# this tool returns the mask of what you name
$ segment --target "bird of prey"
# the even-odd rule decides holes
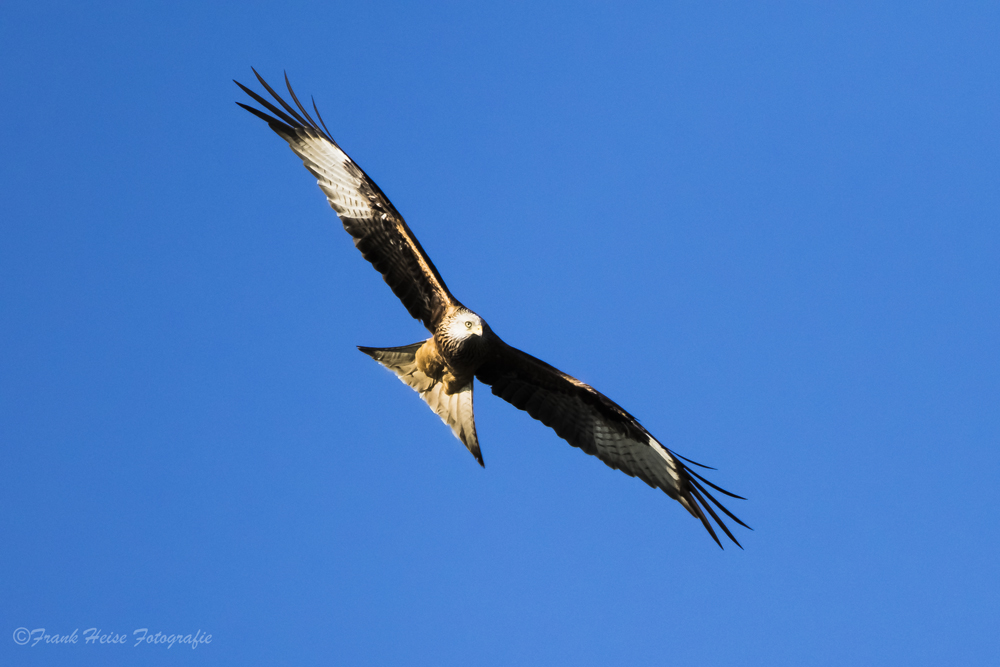
[[[413,317],[421,321],[431,334],[428,339],[400,347],[386,348],[358,347],[363,352],[391,370],[435,411],[483,466],[473,413],[474,379],[484,383],[496,395],[553,429],[560,437],[610,466],[660,489],[700,520],[717,544],[722,547],[709,516],[737,546],[741,546],[712,505],[738,524],[750,528],[719,502],[705,486],[735,498],[743,499],[707,481],[685,463],[708,468],[678,455],[656,440],[632,415],[589,385],[503,342],[480,316],[455,299],[406,222],[380,188],[334,141],[313,100],[314,120],[297,98],[286,76],[285,81],[294,109],[254,70],[259,82],[273,98],[273,103],[240,83],[234,82],[265,110],[236,103],[265,122],[286,142],[310,171],[362,254],[376,269]]]

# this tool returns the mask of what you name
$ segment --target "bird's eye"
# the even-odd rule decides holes
[[[467,321],[466,320],[465,325],[467,329],[471,329],[472,327],[472,323],[471,321]]]

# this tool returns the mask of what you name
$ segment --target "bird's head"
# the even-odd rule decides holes
[[[440,350],[450,364],[466,365],[478,363],[489,348],[489,341],[493,336],[487,323],[476,314],[463,307],[453,312],[443,320],[436,331],[435,336]]]
[[[473,336],[482,337],[485,327],[485,323],[479,316],[472,312],[467,310],[462,310],[455,314],[450,320],[448,324],[448,337],[456,341],[463,341]]]

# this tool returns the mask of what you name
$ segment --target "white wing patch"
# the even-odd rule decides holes
[[[331,206],[339,216],[357,219],[372,219],[377,215],[370,200],[362,194],[362,185],[364,181],[361,170],[357,166],[339,147],[308,129],[298,128],[294,137],[285,137],[293,150],[302,160],[307,169],[316,176],[318,184],[326,195]],[[382,212],[382,220],[386,217]]]
[[[678,470],[678,463],[674,456],[660,443],[650,436],[649,446],[658,454],[662,457],[665,463],[667,471],[674,480],[679,483],[680,477]]]
[[[597,451],[593,453],[610,466],[634,476],[638,476],[654,486],[660,488],[679,501],[697,518],[698,513],[686,500],[682,491],[683,483],[679,462],[667,448],[650,436],[648,442],[643,442],[621,433],[599,418],[594,418],[591,422],[594,444]]]

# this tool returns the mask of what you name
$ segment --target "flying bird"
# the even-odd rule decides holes
[[[284,80],[295,109],[252,70],[275,104],[238,82],[234,82],[265,110],[237,102],[239,106],[263,120],[287,143],[312,174],[364,258],[371,263],[414,318],[421,321],[432,335],[423,341],[392,348],[358,348],[394,373],[406,384],[414,389],[482,465],[483,461],[475,425],[473,407],[474,379],[490,387],[493,393],[554,430],[558,436],[615,469],[638,478],[681,503],[690,514],[699,519],[719,546],[723,547],[708,517],[738,546],[742,547],[713,507],[743,527],[750,528],[726,508],[705,487],[734,498],[744,499],[707,481],[686,464],[707,467],[676,454],[655,439],[632,415],[589,385],[502,341],[480,316],[457,301],[401,215],[378,186],[334,141],[313,99],[314,121],[295,94],[286,75]]]

